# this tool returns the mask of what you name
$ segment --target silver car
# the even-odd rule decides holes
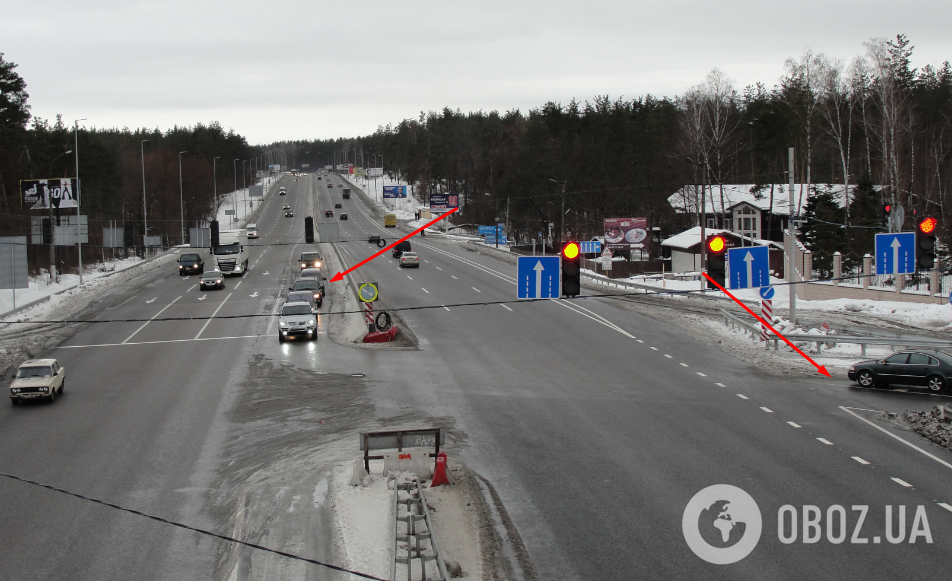
[[[282,307],[279,319],[279,342],[283,342],[290,338],[303,337],[309,340],[317,340],[317,317],[312,311],[310,304],[303,302],[294,302],[288,301]]]

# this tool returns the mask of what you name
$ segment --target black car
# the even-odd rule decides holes
[[[342,220],[348,220],[348,214],[346,213],[341,213],[339,219]]]
[[[399,243],[392,248],[392,254],[393,258],[399,258],[403,252],[407,252],[411,251],[411,245],[409,241],[404,241]]]
[[[371,243],[377,243],[381,240],[380,236],[375,234],[371,234],[370,236],[369,234],[368,242]]]
[[[334,215],[334,214],[333,210],[326,210],[324,213],[325,217],[333,217]]]
[[[294,214],[293,210],[286,210],[285,212],[285,216],[288,217],[293,217],[294,215]]]
[[[215,270],[213,270],[202,274],[200,281],[200,290],[204,290],[212,288],[219,289],[225,289],[224,281],[224,277],[222,272]]]
[[[882,359],[859,362],[851,366],[848,372],[849,379],[856,381],[861,387],[884,386],[898,384],[927,387],[929,391],[937,393],[947,391],[952,373],[952,356],[941,351],[929,350],[911,350],[897,353]]]
[[[180,275],[184,275],[192,273],[200,273],[204,272],[204,261],[198,253],[184,253],[180,255],[178,262],[178,267]]]
[[[341,203],[335,203],[335,208],[342,208],[342,207]]]
[[[322,255],[319,252],[311,251],[301,253],[299,262],[301,270],[308,268],[322,268],[324,267]]]

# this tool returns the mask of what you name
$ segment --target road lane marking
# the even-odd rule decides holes
[[[768,413],[775,413],[770,409],[766,407],[762,406],[759,408]]]
[[[511,312],[512,312],[512,309],[506,305],[504,304],[500,304],[500,306],[501,306],[507,310]]]
[[[639,340],[636,341],[640,343],[642,343],[643,345],[644,341],[639,339]]]
[[[952,512],[952,506],[951,506],[948,504],[943,502],[939,502],[938,505]]]
[[[211,318],[209,318],[195,337],[194,339],[197,340],[201,335],[210,323],[213,318],[214,318],[225,303],[233,294],[229,293],[212,314]]]
[[[450,309],[444,305],[443,307],[446,311],[450,311]]]
[[[451,275],[451,278],[458,280],[458,278],[453,275]]]
[[[239,281],[235,286],[235,289],[237,289],[243,281]]]
[[[892,477],[891,480],[905,487],[910,487],[911,489],[912,485],[911,484],[901,479],[896,477]]]
[[[206,300],[208,297],[208,295],[204,295],[198,299],[196,300],[201,301]]]
[[[470,287],[477,292],[481,293],[481,291],[475,287]]]
[[[421,287],[423,291],[427,293],[427,294],[431,294],[429,293],[431,292],[426,289]]]
[[[258,292],[256,290],[253,294],[249,295],[249,297],[254,298],[256,298],[258,296]],[[236,287],[237,289],[237,286]]]
[[[157,299],[157,297],[156,297],[152,299],[145,302],[148,304],[154,303]]]
[[[837,406],[841,409],[881,431],[923,454],[928,457],[951,469],[952,469],[952,464],[949,463],[898,436],[866,419],[852,412],[851,409],[844,406]],[[874,410],[866,410],[869,411],[876,411]]]
[[[714,384],[720,387],[725,387],[727,386],[721,383],[718,382]]]
[[[832,442],[827,440],[824,438],[818,437],[817,440],[827,445],[833,445],[833,443]]]
[[[750,399],[746,396],[742,394],[735,394],[740,398],[746,400]]]
[[[787,423],[791,426],[795,428],[801,428],[802,426],[796,423],[791,421],[787,421]]]
[[[121,343],[125,344],[131,339],[154,319],[171,306],[182,297],[179,296],[165,307],[144,323],[134,332]]]
[[[650,347],[651,350],[658,351],[658,348],[654,347]]]
[[[852,456],[852,459],[863,465],[869,465],[870,463],[862,458],[857,456]]]
[[[706,377],[706,374],[699,372],[697,372],[697,376],[698,375],[702,377]]]
[[[196,284],[194,284],[185,291],[188,292],[189,292],[194,289],[197,288],[198,285]]]
[[[411,280],[412,280],[412,276],[411,278],[408,274],[407,277],[407,278]]]
[[[439,267],[435,267],[439,270],[441,270],[443,269]]]
[[[680,363],[679,364],[683,367],[689,367],[688,364],[682,362]]]
[[[674,357],[668,354],[664,354],[664,357],[671,359]]]
[[[128,343],[95,344],[83,345],[74,345],[60,346],[59,349],[75,349],[84,348],[107,347],[124,346],[147,345],[173,343],[191,342],[200,341],[209,341],[252,338],[260,337],[260,335],[249,335],[245,336],[214,337],[194,339],[159,340]]]

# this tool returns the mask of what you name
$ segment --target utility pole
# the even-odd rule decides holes
[[[216,214],[218,209],[217,190],[217,160],[221,157],[216,155],[213,159],[213,202],[216,209]]]
[[[144,227],[143,238],[144,258],[147,258],[148,254],[148,247],[146,238],[148,234],[147,217],[146,185],[144,163],[144,143],[151,140],[141,140],[140,147],[142,166],[143,194],[143,207]]]
[[[233,204],[234,212],[232,228],[237,220],[237,168],[236,163],[241,159],[235,159],[233,163],[234,177],[234,186],[235,190],[233,193]]]
[[[87,120],[84,118],[74,121],[74,143],[75,171],[77,183],[76,199],[77,201],[77,222],[76,229],[78,249],[79,280],[79,284],[83,285],[82,245],[80,235],[80,227],[79,223],[80,219],[81,187],[79,172],[78,153],[78,120]]]
[[[792,324],[796,325],[796,298],[795,285],[796,281],[795,272],[795,263],[794,259],[796,247],[796,226],[794,222],[794,147],[788,148],[788,196],[788,237],[787,248],[788,264],[787,281],[789,283],[789,317]]]
[[[181,244],[185,245],[184,244],[184,212],[183,189],[182,164],[182,154],[187,152],[185,151],[179,151],[180,187],[180,226]]]

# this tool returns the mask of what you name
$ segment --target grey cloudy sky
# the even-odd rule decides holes
[[[549,101],[587,100],[596,95],[633,97],[648,94],[674,96],[700,81],[715,65],[737,81],[737,88],[760,81],[772,87],[783,73],[784,59],[801,54],[806,47],[848,60],[861,52],[865,39],[906,34],[915,44],[914,66],[952,61],[952,3],[947,0],[803,0],[796,2],[668,0],[510,1],[385,1],[341,2],[278,0],[269,2],[227,1],[0,0],[0,49],[27,81],[33,114],[48,119],[61,112],[67,120],[84,117],[95,127],[168,127],[216,120],[248,137],[249,142],[364,135],[382,125],[446,106],[464,111],[530,109]]]

